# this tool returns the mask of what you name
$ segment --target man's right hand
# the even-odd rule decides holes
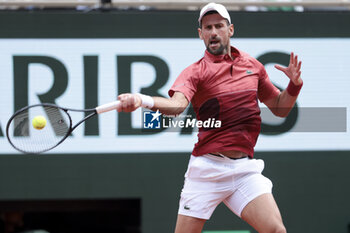
[[[121,102],[120,107],[116,110],[119,112],[132,112],[134,111],[141,106],[142,102],[141,98],[139,95],[135,94],[125,93],[127,94],[123,94],[119,95],[117,99]]]

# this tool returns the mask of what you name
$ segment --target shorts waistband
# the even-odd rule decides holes
[[[231,158],[221,154],[219,154],[207,153],[210,155],[217,156],[215,157],[228,158],[234,160],[245,159],[243,158],[248,158],[247,154],[246,156],[244,156],[237,158]]]

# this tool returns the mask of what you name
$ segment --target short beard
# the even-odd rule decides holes
[[[223,55],[226,51],[226,50],[225,46],[221,44],[219,48],[218,49],[214,51],[209,48],[209,44],[207,47],[207,51],[212,54],[215,55]]]

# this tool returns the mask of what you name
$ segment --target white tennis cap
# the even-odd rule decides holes
[[[223,18],[227,19],[230,24],[231,24],[231,19],[229,14],[226,8],[222,4],[210,3],[206,5],[201,9],[200,14],[198,20],[198,21],[201,26],[201,21],[203,17],[207,12],[211,11],[215,11],[219,13]]]

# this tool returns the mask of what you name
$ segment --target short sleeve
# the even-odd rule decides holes
[[[258,88],[258,97],[261,102],[263,102],[272,98],[276,97],[280,94],[280,90],[275,86],[274,86],[270,80],[266,71],[263,65],[260,62],[261,67],[259,79]]]
[[[175,92],[179,92],[183,93],[189,102],[190,102],[197,90],[198,78],[197,73],[198,73],[193,65],[191,65],[181,72],[172,86],[168,92],[169,96],[171,97],[173,96]]]

